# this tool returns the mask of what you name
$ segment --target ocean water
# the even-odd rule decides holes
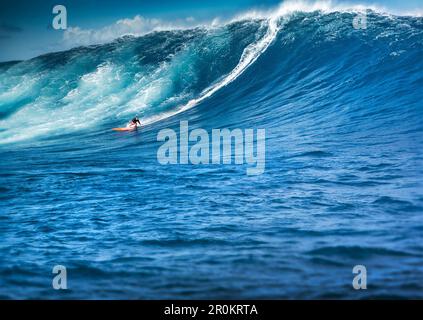
[[[157,32],[140,37],[123,37],[113,42],[48,54],[27,61],[0,63],[0,298],[44,299],[289,298],[306,299],[423,298],[423,18],[394,16],[367,11],[367,29],[353,29],[354,12],[299,12],[270,19],[246,19],[213,28]],[[164,127],[178,131],[180,121],[189,121],[190,128],[266,129],[266,171],[261,175],[247,176],[246,165],[159,165],[157,133]],[[52,290],[53,266],[66,266],[68,290]],[[123,125],[136,113],[146,125],[138,132],[116,133],[110,128]],[[367,290],[353,290],[353,266],[364,265],[367,269]]]

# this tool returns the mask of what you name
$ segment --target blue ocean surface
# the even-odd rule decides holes
[[[367,28],[353,28],[354,12],[297,12],[271,21],[266,19],[242,19],[218,27],[155,32],[139,37],[126,36],[107,44],[80,47],[27,60],[0,64],[0,299],[239,299],[262,298],[312,299],[423,298],[423,18],[367,12]],[[157,141],[157,132],[168,127],[179,133],[180,121],[188,121],[190,129],[202,128],[209,132],[214,128],[266,129],[266,166],[263,175],[246,175],[248,165],[226,164],[195,165],[191,164],[160,165],[156,154],[163,142]],[[68,291],[52,289],[53,266],[66,266]],[[367,290],[354,290],[352,269],[358,264],[367,268]],[[123,125],[137,113],[145,125],[139,131],[122,133],[110,130]]]

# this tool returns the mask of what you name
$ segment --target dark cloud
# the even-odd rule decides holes
[[[9,24],[4,23],[0,24],[0,31],[11,33],[18,33],[23,31],[23,29],[18,26],[13,25]]]

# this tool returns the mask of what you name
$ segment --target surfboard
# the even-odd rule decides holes
[[[137,130],[137,127],[125,127],[123,128],[114,128],[111,130],[118,131],[132,131]]]

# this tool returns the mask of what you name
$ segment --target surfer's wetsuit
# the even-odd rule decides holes
[[[141,125],[141,123],[138,118],[133,118],[130,123],[130,125],[135,125],[136,127],[137,123],[140,127]]]

